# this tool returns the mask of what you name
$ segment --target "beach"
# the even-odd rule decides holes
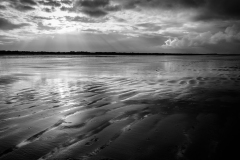
[[[180,56],[173,55],[151,56],[115,56],[56,56],[40,57],[36,56],[20,57],[16,56],[0,57],[0,160],[14,159],[23,160],[33,159],[44,160],[60,159],[99,160],[143,160],[147,159],[156,160],[160,159],[169,160],[203,160],[232,159],[238,152],[238,148],[240,131],[239,127],[240,117],[240,56],[234,56],[208,55],[201,56],[197,55],[193,56],[184,55]]]

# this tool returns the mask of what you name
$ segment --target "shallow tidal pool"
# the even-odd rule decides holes
[[[233,159],[239,153],[240,131],[240,56],[96,56],[48,56],[42,57],[6,56],[0,58],[0,160],[62,160],[70,159],[79,160],[177,160],[204,160]]]

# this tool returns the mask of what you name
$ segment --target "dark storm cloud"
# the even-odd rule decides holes
[[[199,12],[197,16],[192,19],[197,20],[202,20],[223,19],[240,19],[240,1],[238,0],[114,0],[112,1],[116,1],[119,3],[126,9],[132,9],[138,7],[147,8],[151,8],[167,10],[177,10],[194,9]]]
[[[33,0],[2,0],[2,2],[8,2],[11,8],[13,8],[17,10],[25,12],[26,11],[35,10],[34,6],[37,6],[37,3]]]
[[[111,11],[118,11],[122,9],[133,9],[139,7],[147,9],[152,9],[171,10],[176,11],[181,10],[192,9],[197,11],[197,15],[193,17],[193,20],[199,21],[200,20],[202,21],[218,19],[240,19],[240,0],[75,0],[74,7],[80,9],[80,11],[90,16],[97,17],[105,16]],[[119,5],[112,5],[111,2],[117,2]],[[66,7],[61,10],[71,10],[71,8],[66,8]]]
[[[208,0],[204,7],[203,7],[201,11],[202,11],[196,18],[195,16],[195,20],[201,20],[205,21],[209,20],[220,19],[224,20],[227,19],[240,19],[240,1],[238,0]]]
[[[12,30],[24,27],[25,26],[29,26],[29,24],[25,23],[15,24],[4,18],[0,18],[0,30]]]
[[[7,8],[5,6],[1,5],[0,6],[0,10],[5,10]]]
[[[70,5],[74,2],[71,0],[61,0],[62,5],[63,4]]]
[[[41,0],[43,1],[39,1],[38,3],[45,6],[56,7],[60,7],[61,5],[60,1],[52,0]]]
[[[63,6],[59,9],[62,11],[66,11],[73,12],[74,10],[75,9],[71,7],[67,7]]]
[[[55,11],[56,8],[54,7],[61,7],[62,5],[61,6],[61,1],[53,0],[41,0],[37,2],[39,3],[39,4],[43,6],[44,6],[46,7],[42,9],[42,11],[50,13]],[[66,2],[67,4],[67,1]]]
[[[77,0],[76,2],[75,0],[74,8],[83,13],[89,16],[94,17],[100,17],[104,16],[108,14],[108,12],[115,11],[117,11],[121,9],[119,5],[112,5],[110,4],[110,0]]]
[[[101,17],[107,15],[107,12],[103,10],[99,9],[92,9],[94,10],[86,8],[84,9],[82,9],[82,13],[86,13],[85,14],[90,16],[93,17]]]
[[[24,11],[22,12],[27,11],[35,10],[35,8],[30,6],[22,5],[17,5],[19,6],[14,6],[15,9],[20,11]]]
[[[79,0],[75,3],[78,5],[83,6],[81,7],[94,8],[103,7],[108,5],[109,4],[109,0]]]
[[[24,4],[33,5],[37,5],[37,3],[33,0],[19,0],[20,2],[20,3]]]
[[[81,12],[93,17],[98,17],[105,16],[107,13],[103,8],[109,4],[109,0],[79,0],[75,2],[75,7],[79,8]]]
[[[51,8],[43,8],[42,11],[50,13],[55,11],[55,8],[53,7]]]
[[[173,9],[189,7],[198,7],[200,5],[204,4],[205,0],[112,0],[119,2],[125,8],[129,9],[134,8],[138,6],[145,7],[156,8]]]

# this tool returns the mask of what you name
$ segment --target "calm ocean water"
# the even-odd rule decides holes
[[[240,149],[232,146],[239,144],[240,100],[240,56],[123,56],[95,57],[91,56],[57,57],[0,57],[0,160],[11,159],[19,160],[44,159],[95,159],[99,160],[156,159],[186,159],[190,160],[230,158]]]

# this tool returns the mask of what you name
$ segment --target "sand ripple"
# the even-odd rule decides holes
[[[215,139],[219,134],[218,130],[222,129],[220,124],[225,124],[229,115],[234,118],[238,117],[239,109],[240,69],[236,62],[219,64],[211,61],[193,60],[192,62],[175,59],[169,59],[159,62],[151,58],[152,63],[146,62],[142,64],[130,63],[139,60],[133,59],[129,62],[123,56],[116,65],[107,63],[100,64],[87,57],[83,60],[79,59],[79,66],[75,59],[76,66],[65,66],[64,60],[56,61],[57,67],[44,61],[45,66],[22,66],[23,71],[32,69],[29,74],[17,73],[0,76],[0,159],[37,159],[41,160],[54,159],[142,159],[155,159],[160,156],[166,159],[195,159],[194,150],[207,148],[203,145],[209,145],[212,150],[220,143],[221,138]],[[202,134],[206,137],[204,144],[200,143]],[[206,150],[204,153],[207,158],[210,153]],[[209,129],[212,133],[204,133]],[[206,68],[207,64],[214,67]],[[54,58],[49,60],[53,62]]]

